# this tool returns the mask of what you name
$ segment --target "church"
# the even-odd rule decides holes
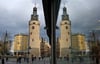
[[[60,24],[60,36],[57,42],[57,44],[59,44],[58,48],[59,46],[59,57],[64,57],[69,56],[70,52],[71,42],[71,21],[69,19],[69,15],[67,13],[67,9],[64,5],[63,10],[62,18]]]

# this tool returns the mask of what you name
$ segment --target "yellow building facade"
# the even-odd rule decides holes
[[[16,34],[14,38],[14,52],[28,52],[28,35],[22,34]]]
[[[86,46],[85,39],[85,35],[83,34],[73,34],[72,37],[72,50],[78,52],[82,52],[86,51]]]

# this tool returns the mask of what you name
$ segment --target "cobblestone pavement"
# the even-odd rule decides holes
[[[21,61],[21,63],[17,63],[17,62],[16,58],[9,58],[7,62],[5,60],[5,64],[50,64],[50,59],[49,58],[39,59],[41,60],[37,59],[36,59],[32,62],[30,58],[29,63],[26,61],[25,62],[23,58]],[[65,59],[57,59],[57,64],[96,64],[92,62],[94,61],[90,61],[89,59],[83,58],[85,59],[80,62],[80,60],[78,59],[72,60],[74,61],[70,60],[68,61]],[[0,64],[2,64],[1,61],[0,59]]]

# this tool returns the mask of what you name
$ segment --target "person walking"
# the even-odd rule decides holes
[[[32,62],[33,64],[34,58],[33,54],[31,57]]]
[[[2,62],[2,64],[5,64],[5,61],[3,57]]]

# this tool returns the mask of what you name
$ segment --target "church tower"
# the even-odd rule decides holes
[[[37,8],[35,6],[33,9],[33,15],[32,13],[31,18],[29,22],[29,42],[30,54],[36,56],[36,57],[40,57],[40,41],[41,43],[40,36],[40,24],[37,13]]]
[[[71,23],[69,19],[69,14],[68,16],[66,7],[63,7],[63,11],[62,18],[60,25],[60,36],[59,40],[60,50],[60,57],[65,57],[69,55],[70,54],[70,50],[69,49],[71,45]]]

